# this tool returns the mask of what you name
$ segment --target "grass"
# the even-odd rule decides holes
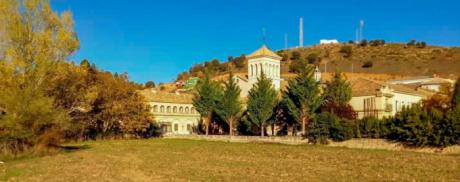
[[[23,181],[98,181],[102,180],[119,181],[243,181],[375,181],[414,181],[460,181],[460,156],[406,152],[399,152],[380,150],[363,150],[310,145],[296,146],[276,144],[242,143],[211,142],[174,139],[151,139],[149,140],[126,140],[104,141],[77,143],[71,146],[80,146],[80,150],[73,150],[50,156],[26,158],[7,162],[0,166],[0,180]]]

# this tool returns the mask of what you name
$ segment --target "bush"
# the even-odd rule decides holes
[[[402,142],[408,145],[417,146],[427,146],[444,147],[460,143],[459,142],[460,136],[459,128],[460,124],[460,111],[450,110],[447,114],[435,109],[427,110],[417,106],[418,107],[405,108],[394,118],[390,120],[390,133],[388,136],[390,139]]]
[[[366,47],[368,45],[368,41],[365,39],[363,40],[359,43],[359,46],[364,47]]]
[[[322,112],[315,117],[309,126],[310,130],[307,136],[310,143],[316,143],[327,144],[329,138],[335,141],[342,141],[350,139],[354,136],[353,127],[353,123],[349,120],[343,120],[331,113],[327,112]]]
[[[308,66],[308,65],[307,61],[306,61],[302,59],[298,60],[293,60],[289,66],[289,71],[295,73],[299,73]]]
[[[426,42],[417,42],[415,46],[418,48],[425,48],[426,46]]]
[[[301,53],[297,51],[294,51],[293,50],[291,59],[294,60],[300,60],[301,58]]]
[[[369,68],[373,67],[373,62],[371,61],[366,61],[362,66],[362,68]]]
[[[352,47],[349,45],[345,45],[343,46],[342,46],[339,52],[344,54],[342,55],[346,58],[351,57],[352,53]]]
[[[319,54],[313,53],[312,53],[308,55],[307,58],[309,64],[316,64],[320,62],[321,60],[321,58],[317,55]]]
[[[357,128],[356,135],[357,137],[368,138],[385,138],[389,131],[386,120],[380,120],[373,117],[366,117],[364,118],[356,121],[356,130]]]
[[[385,40],[371,40],[369,43],[370,46],[380,46],[385,45]]]

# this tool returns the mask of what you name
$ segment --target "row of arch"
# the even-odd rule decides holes
[[[195,114],[196,112],[195,108],[194,107],[182,106],[174,106],[154,105],[153,108],[153,112],[168,113],[178,113],[191,114]]]
[[[250,71],[249,72],[250,76],[257,76],[261,75],[262,71],[268,76],[271,77],[279,77],[280,71],[279,72],[280,68],[279,65],[275,64],[265,63],[264,64],[260,63],[254,63],[249,65],[251,66],[249,67]]]

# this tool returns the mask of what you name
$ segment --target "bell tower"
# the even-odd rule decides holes
[[[265,45],[263,46],[248,56],[248,81],[251,86],[256,83],[258,78],[261,76],[262,72],[269,78],[272,80],[275,90],[280,91],[280,63],[281,57],[272,51]]]

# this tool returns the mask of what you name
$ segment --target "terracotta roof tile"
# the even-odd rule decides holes
[[[193,103],[193,98],[194,96],[192,94],[184,93],[177,94],[175,93],[166,92],[158,91],[151,89],[140,90],[140,94],[144,96],[147,102],[155,102],[172,103],[191,104]]]
[[[249,59],[263,57],[269,57],[277,60],[281,60],[282,58],[274,52],[269,49],[266,45],[263,45],[263,46],[246,57]]]

